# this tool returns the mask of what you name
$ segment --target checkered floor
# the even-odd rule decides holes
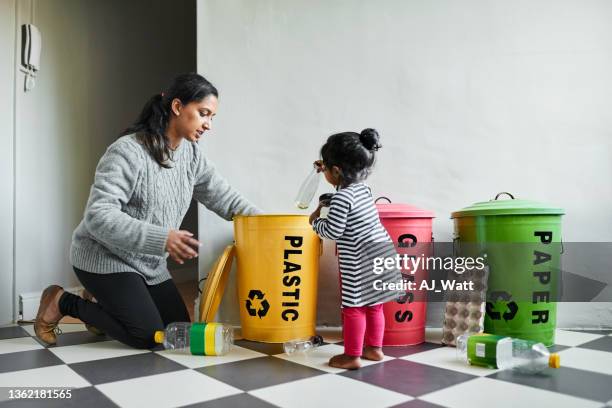
[[[202,357],[177,354],[162,350],[152,351],[134,350],[108,338],[91,335],[81,324],[64,324],[57,346],[45,348],[34,338],[32,325],[0,328],[0,389],[4,391],[0,407],[20,406],[37,407],[171,407],[179,406],[202,407],[352,407],[504,407],[597,407],[612,406],[612,333],[603,331],[574,331],[558,330],[555,350],[561,353],[562,368],[530,376],[469,366],[455,359],[455,349],[435,344],[442,332],[434,329],[427,332],[428,342],[418,346],[385,348],[386,358],[381,363],[366,362],[361,370],[347,371],[331,368],[326,364],[329,358],[343,350],[338,331],[323,332],[326,343],[308,356],[290,357],[282,353],[281,346],[239,340],[230,354],[220,357]],[[72,398],[68,400],[8,400],[7,390],[16,387],[72,387]]]

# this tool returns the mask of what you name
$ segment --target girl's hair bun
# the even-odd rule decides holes
[[[376,151],[382,147],[379,143],[380,138],[378,133],[375,129],[369,128],[365,128],[367,129],[362,130],[359,137],[360,141],[367,150],[372,151]]]

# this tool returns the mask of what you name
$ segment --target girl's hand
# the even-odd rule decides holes
[[[319,205],[315,211],[310,215],[309,220],[310,225],[312,225],[314,221],[315,220],[320,217],[320,213],[322,206],[322,205],[320,202]]]
[[[186,260],[194,258],[198,256],[196,249],[200,247],[201,243],[197,240],[193,238],[193,234],[185,230],[171,230],[168,235],[166,243],[166,250],[169,254],[171,258],[181,265]]]

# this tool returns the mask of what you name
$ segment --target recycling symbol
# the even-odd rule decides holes
[[[511,296],[509,293],[502,291],[495,292],[491,292],[490,301],[486,303],[486,314],[493,320],[501,320],[502,316],[505,321],[512,320],[516,315],[518,311],[518,306],[515,302],[511,300]],[[507,302],[506,305],[508,310],[503,313],[503,314],[495,310],[493,303],[498,300],[502,300]]]
[[[246,309],[250,316],[259,316],[260,319],[266,315],[270,307],[268,301],[264,297],[265,295],[261,291],[256,289],[249,290],[248,298],[246,301]],[[253,300],[256,299],[260,300],[260,306],[258,310],[253,307]]]

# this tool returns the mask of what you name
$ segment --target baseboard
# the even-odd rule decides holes
[[[594,302],[590,303],[559,303],[557,311],[557,328],[590,329],[612,329],[612,302]],[[34,321],[37,312],[42,292],[27,292],[19,295],[19,321]],[[80,295],[82,287],[65,288],[65,290],[76,295]],[[199,311],[199,301],[193,305],[194,309],[194,319],[198,321]],[[428,322],[427,327],[435,328],[440,326],[430,318]],[[319,327],[339,327],[334,324],[330,324],[326,322],[319,322]],[[430,307],[429,313],[433,311]]]
[[[566,302],[557,304],[557,328],[570,328],[582,330],[597,330],[601,329],[606,330],[612,329],[612,302],[574,302],[570,303]]]
[[[42,295],[42,291],[38,292],[29,292],[23,293],[19,295],[19,321],[32,321],[35,319],[38,309],[40,303],[40,299]],[[71,288],[64,288],[64,290],[68,292],[79,296],[83,288],[84,287],[73,287]]]

